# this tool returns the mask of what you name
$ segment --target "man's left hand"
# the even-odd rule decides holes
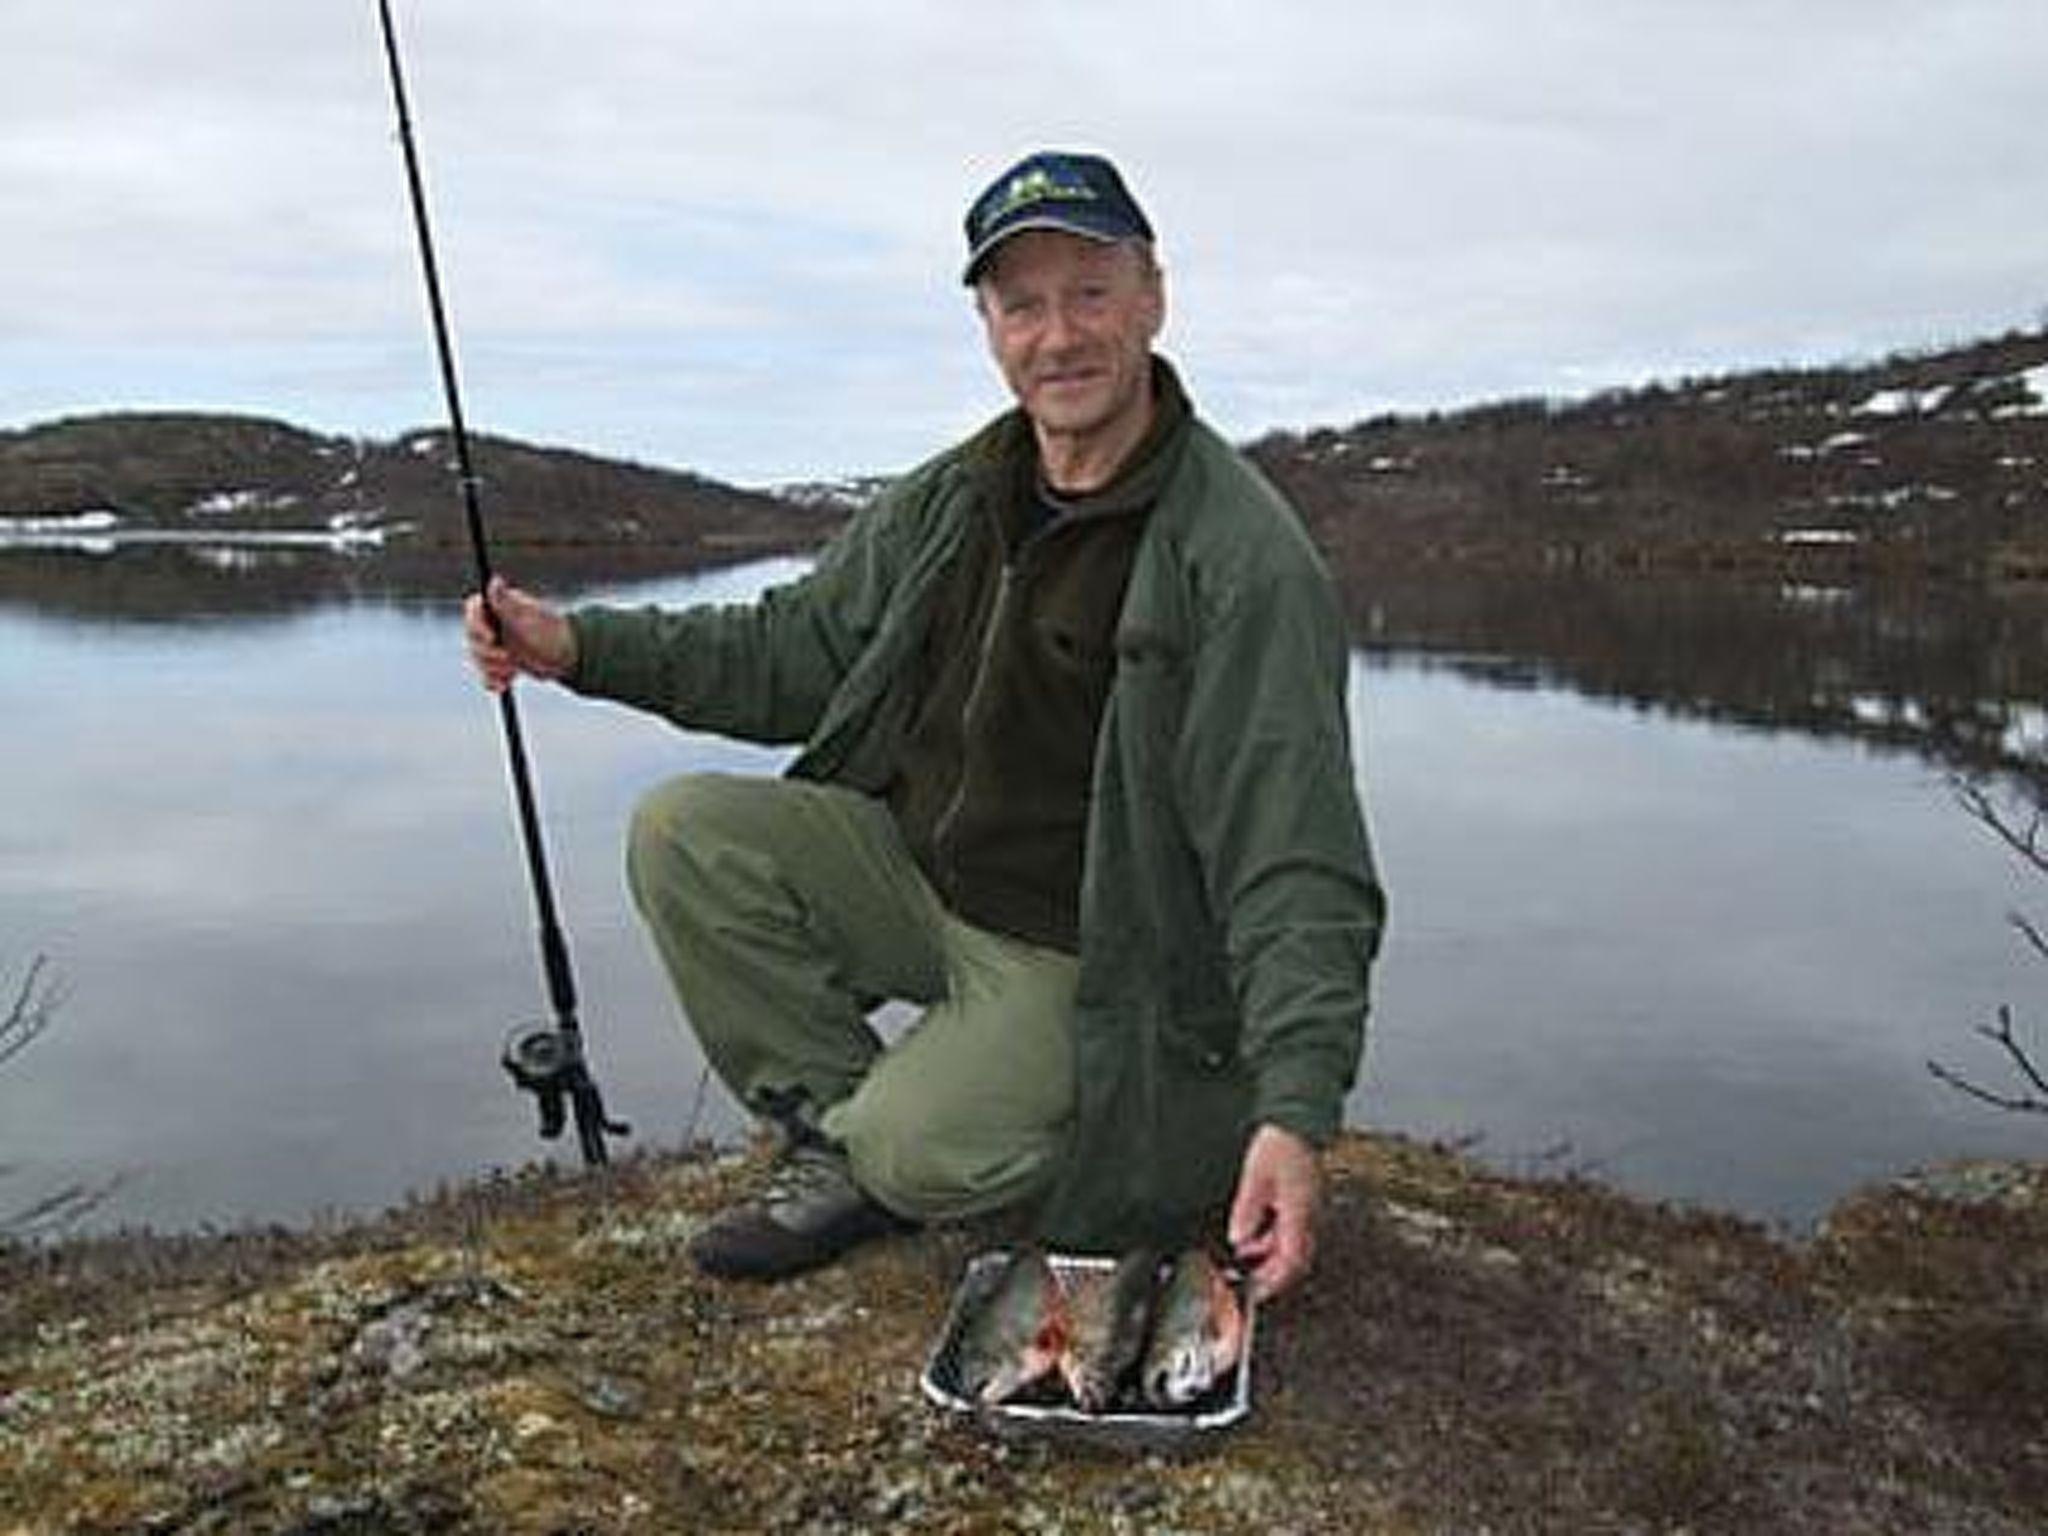
[[[1257,1127],[1247,1147],[1229,1219],[1228,1237],[1238,1260],[1252,1270],[1253,1297],[1263,1302],[1277,1296],[1307,1275],[1313,1260],[1316,1221],[1321,1202],[1322,1180],[1319,1155],[1312,1145],[1290,1131],[1269,1124]]]

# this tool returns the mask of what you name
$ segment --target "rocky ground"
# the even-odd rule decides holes
[[[1261,1317],[1250,1418],[1193,1453],[1133,1455],[996,1438],[923,1402],[916,1379],[966,1258],[1008,1233],[950,1230],[881,1244],[834,1271],[775,1288],[706,1283],[681,1258],[688,1234],[753,1172],[741,1158],[643,1157],[597,1177],[535,1171],[441,1194],[358,1228],[185,1239],[127,1237],[0,1253],[0,1532],[1268,1532],[2035,1532],[2048,1526],[2048,1166],[1959,1168],[1909,1179],[1850,1201],[1801,1244],[1722,1216],[1648,1206],[1578,1180],[1525,1180],[1486,1171],[1448,1150],[1359,1136],[1334,1151],[1329,1231],[1316,1279]]]

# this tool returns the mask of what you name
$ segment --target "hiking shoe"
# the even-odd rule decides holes
[[[716,1277],[772,1280],[792,1276],[826,1264],[861,1243],[915,1226],[869,1198],[853,1179],[845,1151],[817,1140],[801,1140],[787,1149],[763,1194],[721,1213],[692,1238],[687,1249],[699,1269]]]

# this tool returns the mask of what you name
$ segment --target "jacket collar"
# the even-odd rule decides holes
[[[1152,359],[1155,412],[1147,433],[1109,483],[1097,491],[1068,500],[1069,515],[1096,516],[1142,511],[1156,502],[1186,443],[1194,411],[1173,367],[1156,353]],[[966,446],[966,463],[990,504],[1012,515],[1035,493],[1039,473],[1036,439],[1031,423],[1021,408],[1014,408],[985,426]],[[1013,516],[1005,515],[1005,526],[1014,526]]]

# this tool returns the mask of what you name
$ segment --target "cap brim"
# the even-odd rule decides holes
[[[1125,239],[1136,237],[1125,232],[1094,228],[1068,217],[1045,214],[1025,216],[993,232],[972,249],[962,275],[962,284],[973,285],[981,268],[996,249],[1013,236],[1033,230],[1062,232],[1084,238],[1099,244],[1114,244]]]

